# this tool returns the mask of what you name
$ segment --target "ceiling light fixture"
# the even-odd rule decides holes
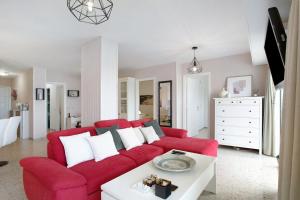
[[[190,65],[192,65],[188,68],[188,72],[193,74],[197,73],[201,73],[202,71],[202,67],[197,59],[195,55],[195,51],[199,48],[195,46],[193,47],[192,48],[193,52],[194,50],[194,57]]]
[[[78,21],[97,25],[106,21],[109,19],[113,6],[113,4],[111,0],[67,0],[67,5],[71,13],[75,16]]]

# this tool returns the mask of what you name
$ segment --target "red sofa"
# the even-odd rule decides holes
[[[48,158],[44,157],[33,157],[22,159],[19,164],[23,167],[23,179],[25,192],[29,200],[64,200],[68,199],[77,200],[99,200],[101,191],[100,186],[106,182],[115,178],[133,169],[142,164],[151,160],[155,157],[164,153],[174,148],[211,156],[217,156],[218,143],[214,140],[191,138],[187,137],[187,130],[161,127],[166,136],[151,144],[145,144],[127,151],[124,149],[119,151],[119,155],[113,156],[98,162],[93,160],[85,162],[69,168],[66,167],[66,160],[63,146],[59,139],[60,136],[66,136],[78,134],[88,131],[93,135],[96,135],[95,127],[108,127],[116,124],[121,128],[142,126],[144,122],[149,120],[139,120],[130,122],[124,119],[117,119],[115,120],[107,120],[96,122],[94,127],[89,127],[65,130],[47,134],[48,142],[47,150],[48,154]]]

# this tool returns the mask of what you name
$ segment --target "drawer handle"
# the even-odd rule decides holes
[[[223,137],[222,140],[225,140]]]
[[[242,101],[238,102],[241,103],[242,103]]]
[[[256,101],[253,102],[256,103]]]
[[[225,110],[222,110],[222,112],[225,112]]]
[[[249,133],[252,133],[250,130]]]
[[[223,133],[225,130],[226,129],[222,129]]]
[[[233,101],[230,103],[235,103]]]
[[[249,143],[252,143],[250,140]]]
[[[250,124],[253,122],[249,121],[249,125]]]
[[[220,104],[222,102],[219,101],[218,103]]]
[[[222,120],[222,122],[225,122],[225,120]]]
[[[250,109],[249,112],[252,112]]]

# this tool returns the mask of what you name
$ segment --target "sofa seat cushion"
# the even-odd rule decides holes
[[[87,181],[87,190],[88,194],[90,194],[100,190],[100,186],[105,183],[127,172],[136,167],[137,167],[136,163],[131,159],[127,157],[121,155],[117,155],[105,159],[98,162],[96,162],[93,160],[82,163],[70,168],[72,170],[82,175]]]
[[[126,156],[129,158],[130,158],[135,161],[137,165],[140,165],[145,163],[151,160],[155,157],[164,153],[164,152],[163,148],[156,146],[145,144],[144,145],[136,147],[127,151],[125,150],[123,150],[119,151],[121,155]]]
[[[218,143],[216,140],[210,139],[190,138],[192,137],[184,138],[179,138],[169,137],[165,136],[167,137],[163,137],[158,141],[156,141],[150,145],[158,146],[164,148],[165,152],[175,149],[192,152],[195,153],[207,155],[216,157],[217,155]]]

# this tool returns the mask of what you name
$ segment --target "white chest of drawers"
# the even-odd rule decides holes
[[[238,98],[215,98],[215,138],[219,143],[221,145],[240,147],[255,149],[259,150],[260,155],[261,154],[262,146],[262,130],[263,108],[263,97],[242,97]]]

